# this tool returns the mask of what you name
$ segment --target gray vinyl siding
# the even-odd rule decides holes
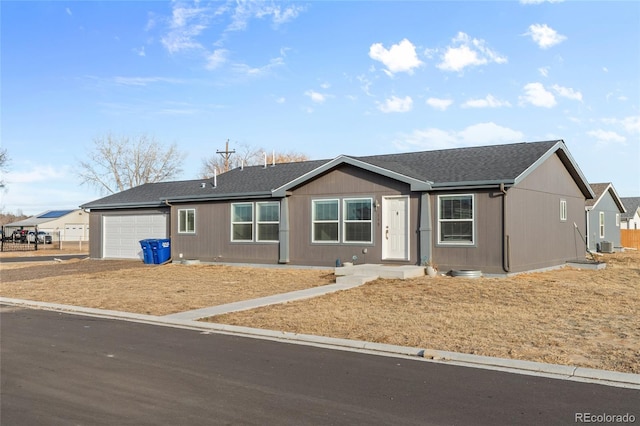
[[[560,265],[569,260],[585,258],[585,245],[581,236],[585,236],[584,205],[586,199],[558,157],[554,155],[542,164],[518,185],[508,190],[507,225],[510,247],[509,255],[511,272],[518,272]],[[563,221],[560,218],[560,200],[567,200],[567,219]]]
[[[342,262],[351,262],[354,255],[358,257],[357,263],[382,263],[382,208],[372,209],[373,233],[373,243],[356,244],[346,243],[313,243],[311,231],[312,227],[312,200],[316,199],[335,198],[339,199],[350,198],[369,197],[381,204],[383,196],[409,196],[409,260],[404,262],[398,261],[383,261],[387,263],[401,263],[418,264],[418,215],[419,193],[412,193],[407,184],[357,168],[349,166],[342,166],[294,190],[289,200],[291,216],[291,264],[334,266],[337,258]],[[366,254],[362,253],[364,249],[368,250]]]
[[[104,216],[125,215],[161,214],[169,214],[169,207],[165,208],[148,208],[144,209],[140,208],[134,209],[121,209],[99,210],[91,210],[89,220],[89,252],[90,258],[94,258],[99,259],[103,257],[103,231]],[[170,235],[170,224],[167,222],[167,235]]]
[[[382,263],[382,248],[381,209],[372,209],[373,243],[312,243],[312,200],[318,199],[371,198],[380,204],[383,196],[409,195],[410,259],[404,263],[415,264],[419,262],[417,228],[419,223],[418,216],[419,193],[412,193],[407,184],[351,166],[341,166],[291,191],[288,197],[290,226],[290,264],[333,267],[338,258],[342,262],[351,261],[353,256],[358,256],[358,263]],[[182,253],[184,259],[198,259],[205,261],[275,264],[279,262],[279,242],[231,242],[231,203],[243,202],[280,201],[269,197],[268,199],[241,199],[230,201],[173,204],[171,224],[172,232],[172,254],[175,260]],[[178,234],[177,209],[192,208],[196,209],[195,234]]]
[[[588,242],[590,250],[596,250],[597,246],[603,241],[612,242],[615,247],[621,247],[620,234],[620,227],[616,225],[616,216],[620,211],[609,191],[607,191],[593,208],[587,212],[588,230]],[[599,223],[599,213],[604,211],[605,219],[605,229],[604,238],[600,238]]]
[[[231,242],[231,204],[235,203],[263,201],[280,201],[276,199],[262,200],[240,200],[201,203],[195,204],[174,204],[172,210],[171,226],[172,230],[172,255],[175,260],[179,259],[181,253],[184,259],[197,259],[208,262],[259,263],[278,263],[278,243],[268,242]],[[195,233],[178,233],[178,217],[177,210],[187,208],[195,209]]]
[[[433,259],[441,272],[447,272],[453,270],[480,270],[484,273],[502,273],[502,229],[501,225],[502,209],[502,194],[497,188],[493,190],[488,190],[477,192],[464,191],[446,192],[431,194],[431,203],[433,227]],[[469,194],[474,193],[475,212],[474,225],[475,239],[473,246],[456,246],[438,243],[438,196],[446,195]]]

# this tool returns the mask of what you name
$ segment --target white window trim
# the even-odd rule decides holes
[[[231,221],[230,230],[230,238],[232,242],[253,242],[254,240],[255,228],[254,224],[255,212],[255,207],[253,202],[240,202],[238,203],[231,203],[231,212],[230,223]],[[246,221],[238,222],[233,220],[234,216],[234,205],[250,205],[252,210],[251,211],[251,221]],[[251,224],[251,239],[234,239],[234,224]]]
[[[338,198],[334,198],[324,199],[320,198],[318,199],[312,199],[312,209],[311,213],[312,217],[311,224],[311,239],[313,243],[322,244],[333,244],[340,243],[341,239],[340,230],[341,232],[340,222],[341,224],[341,216],[340,201]],[[336,201],[338,208],[338,215],[337,220],[315,220],[316,202],[326,202],[328,201]],[[314,233],[316,223],[337,223],[338,227],[338,234],[336,240],[316,240],[315,237],[315,231]]]
[[[561,199],[560,202],[560,221],[564,221],[563,222],[567,221],[567,202],[565,199]]]
[[[341,223],[342,233],[342,242],[346,244],[369,244],[373,243],[373,198],[369,197],[352,197],[348,198],[343,198],[342,203],[343,214],[342,217],[344,218]],[[371,213],[371,218],[368,220],[347,220],[346,210],[346,206],[348,201],[368,201],[370,205]],[[368,222],[370,226],[370,231],[371,239],[368,241],[346,241],[346,227],[347,223],[365,223]],[[340,213],[339,216],[340,219]]]
[[[280,203],[276,201],[270,201],[268,202],[256,202],[255,211],[255,236],[256,242],[279,242],[279,239],[273,240],[261,240],[259,236],[259,224],[280,224]],[[273,204],[277,205],[278,211],[278,221],[259,221],[259,209],[261,205],[273,205]]]
[[[186,209],[178,209],[178,234],[195,234],[196,230],[196,215],[195,208],[190,208]],[[193,230],[187,229],[188,221],[188,216],[189,212],[193,212]],[[181,230],[181,212],[185,212],[185,221],[184,226],[185,230]]]
[[[475,194],[471,193],[467,194],[455,194],[437,195],[437,244],[441,246],[476,246],[476,211]],[[472,219],[441,219],[441,207],[440,201],[442,198],[461,197],[471,196],[472,206]],[[468,242],[469,241],[442,241],[441,228],[441,224],[443,221],[448,222],[452,222],[467,221],[472,222],[472,241]]]
[[[599,237],[601,238],[605,238],[605,213],[603,212],[599,212]]]

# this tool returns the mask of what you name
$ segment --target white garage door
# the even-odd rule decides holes
[[[103,221],[103,242],[104,246],[103,253],[103,258],[120,258],[143,259],[142,252],[139,241],[144,239],[157,238],[167,238],[167,215],[161,214],[149,214],[147,215],[132,215],[104,216]]]

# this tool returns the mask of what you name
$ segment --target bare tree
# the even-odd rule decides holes
[[[79,176],[82,180],[82,184],[87,184],[95,187],[106,193],[113,193],[131,188],[146,183],[159,182],[173,178],[182,171],[181,164],[184,158],[184,154],[178,152],[175,143],[166,148],[153,138],[143,134],[133,139],[126,136],[115,136],[110,133],[105,136],[94,138],[92,150],[87,154],[86,160],[80,161]]]
[[[4,175],[8,170],[8,165],[10,160],[7,151],[6,147],[5,149],[0,149],[0,188],[3,188],[5,186]]]
[[[267,155],[267,161],[271,164],[275,155],[275,163],[284,163],[310,160],[308,156],[304,154],[291,151],[287,152],[283,152],[275,151],[269,152],[260,147],[256,147],[246,144],[239,144],[232,155],[230,160],[233,167],[239,167],[240,165],[249,166],[263,164],[265,152]],[[225,172],[224,163],[224,158],[217,154],[202,160],[202,165],[200,175],[201,178],[211,178],[214,174],[214,170],[219,174]]]

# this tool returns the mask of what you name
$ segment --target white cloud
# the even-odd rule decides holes
[[[215,69],[219,67],[227,61],[227,57],[229,52],[225,49],[217,49],[206,57],[207,61],[205,67],[210,70]]]
[[[146,56],[145,49],[145,47],[143,46],[139,48],[132,48],[133,52],[139,56],[143,57]]]
[[[318,103],[323,103],[326,101],[327,97],[326,95],[312,90],[305,91],[305,95],[309,97],[313,102]]]
[[[537,43],[540,48],[545,49],[549,48],[564,41],[567,37],[558,33],[547,25],[545,24],[533,24],[529,26],[529,31],[524,35],[530,35],[535,43]]]
[[[179,5],[173,9],[170,24],[171,29],[168,34],[161,38],[161,42],[171,54],[186,50],[197,49],[201,49],[202,45],[195,39],[207,28],[209,19],[207,9],[198,7],[190,8]]]
[[[218,9],[217,13],[222,14],[231,11],[231,23],[226,29],[226,31],[240,31],[246,29],[250,20],[256,18],[261,19],[266,17],[270,17],[274,28],[291,21],[298,17],[300,13],[304,11],[305,7],[297,5],[283,7],[279,4],[275,3],[270,4],[260,1],[238,1],[233,9],[230,8],[226,5]]]
[[[378,109],[384,113],[395,112],[406,112],[412,110],[413,101],[411,97],[407,96],[405,98],[401,98],[394,96],[390,98],[386,99],[384,103],[378,103]]]
[[[623,119],[612,118],[608,118],[602,119],[603,122],[610,125],[614,125],[623,128],[627,133],[632,134],[640,134],[640,116],[630,116]]]
[[[387,68],[386,72],[390,75],[400,72],[405,72],[412,74],[414,69],[422,65],[422,62],[418,59],[414,45],[409,40],[405,38],[397,44],[392,45],[388,50],[380,43],[375,43],[370,46],[369,55],[372,59],[382,62]]]
[[[607,131],[600,129],[587,132],[587,135],[595,139],[598,145],[608,145],[617,144],[626,145],[626,137],[623,136],[613,131]]]
[[[277,57],[271,59],[268,64],[262,66],[256,67],[252,67],[246,64],[239,64],[241,63],[233,64],[232,67],[233,71],[239,74],[244,75],[250,77],[257,77],[262,76],[271,72],[274,68],[280,67],[284,65],[284,59],[281,57]]]
[[[66,9],[65,7],[65,11],[67,15],[72,16],[72,12],[70,8],[68,6]]]
[[[556,105],[556,101],[554,95],[550,92],[546,90],[542,84],[537,82],[535,83],[529,83],[523,87],[525,94],[519,97],[520,103],[522,105],[527,104],[531,104],[535,106],[541,107],[550,108]]]
[[[462,106],[464,108],[492,108],[505,107],[509,107],[512,105],[507,101],[503,101],[496,98],[493,95],[489,94],[483,99],[471,99],[466,101]]]
[[[68,165],[61,168],[43,164],[39,165],[27,164],[28,169],[25,171],[10,172],[5,174],[5,179],[8,185],[15,184],[46,182],[63,179],[67,177]]]
[[[442,62],[437,65],[438,68],[445,71],[460,71],[469,66],[475,66],[484,65],[492,62],[500,64],[507,62],[507,58],[495,52],[486,46],[486,42],[484,40],[472,38],[463,32],[459,32],[452,40],[452,44],[447,47],[446,51],[442,56]]]
[[[453,104],[453,100],[449,99],[430,98],[426,100],[427,105],[428,105],[436,109],[444,111],[445,110],[451,105]]]
[[[565,1],[563,0],[520,0],[520,3],[523,4],[541,4],[546,2],[551,3],[557,3]]]
[[[280,104],[284,104],[286,101],[285,97],[279,97],[277,98],[276,99],[276,103]]]
[[[548,67],[542,67],[538,68],[539,73],[544,77],[548,77],[549,72],[550,68],[550,67],[546,66]]]
[[[573,90],[575,89],[563,87],[556,84],[551,87],[558,95],[569,99],[581,101],[582,103],[582,96],[581,92],[577,91]]]
[[[430,128],[422,130],[416,130],[408,135],[401,135],[394,143],[396,147],[403,150],[420,149],[443,149],[494,144],[511,143],[522,140],[524,136],[522,132],[501,126],[491,122],[470,125],[461,131],[450,131],[434,128]]]
[[[129,77],[117,76],[113,78],[113,82],[120,85],[137,86],[146,86],[153,83],[162,83],[179,84],[183,82],[183,81],[179,79],[160,77]]]

